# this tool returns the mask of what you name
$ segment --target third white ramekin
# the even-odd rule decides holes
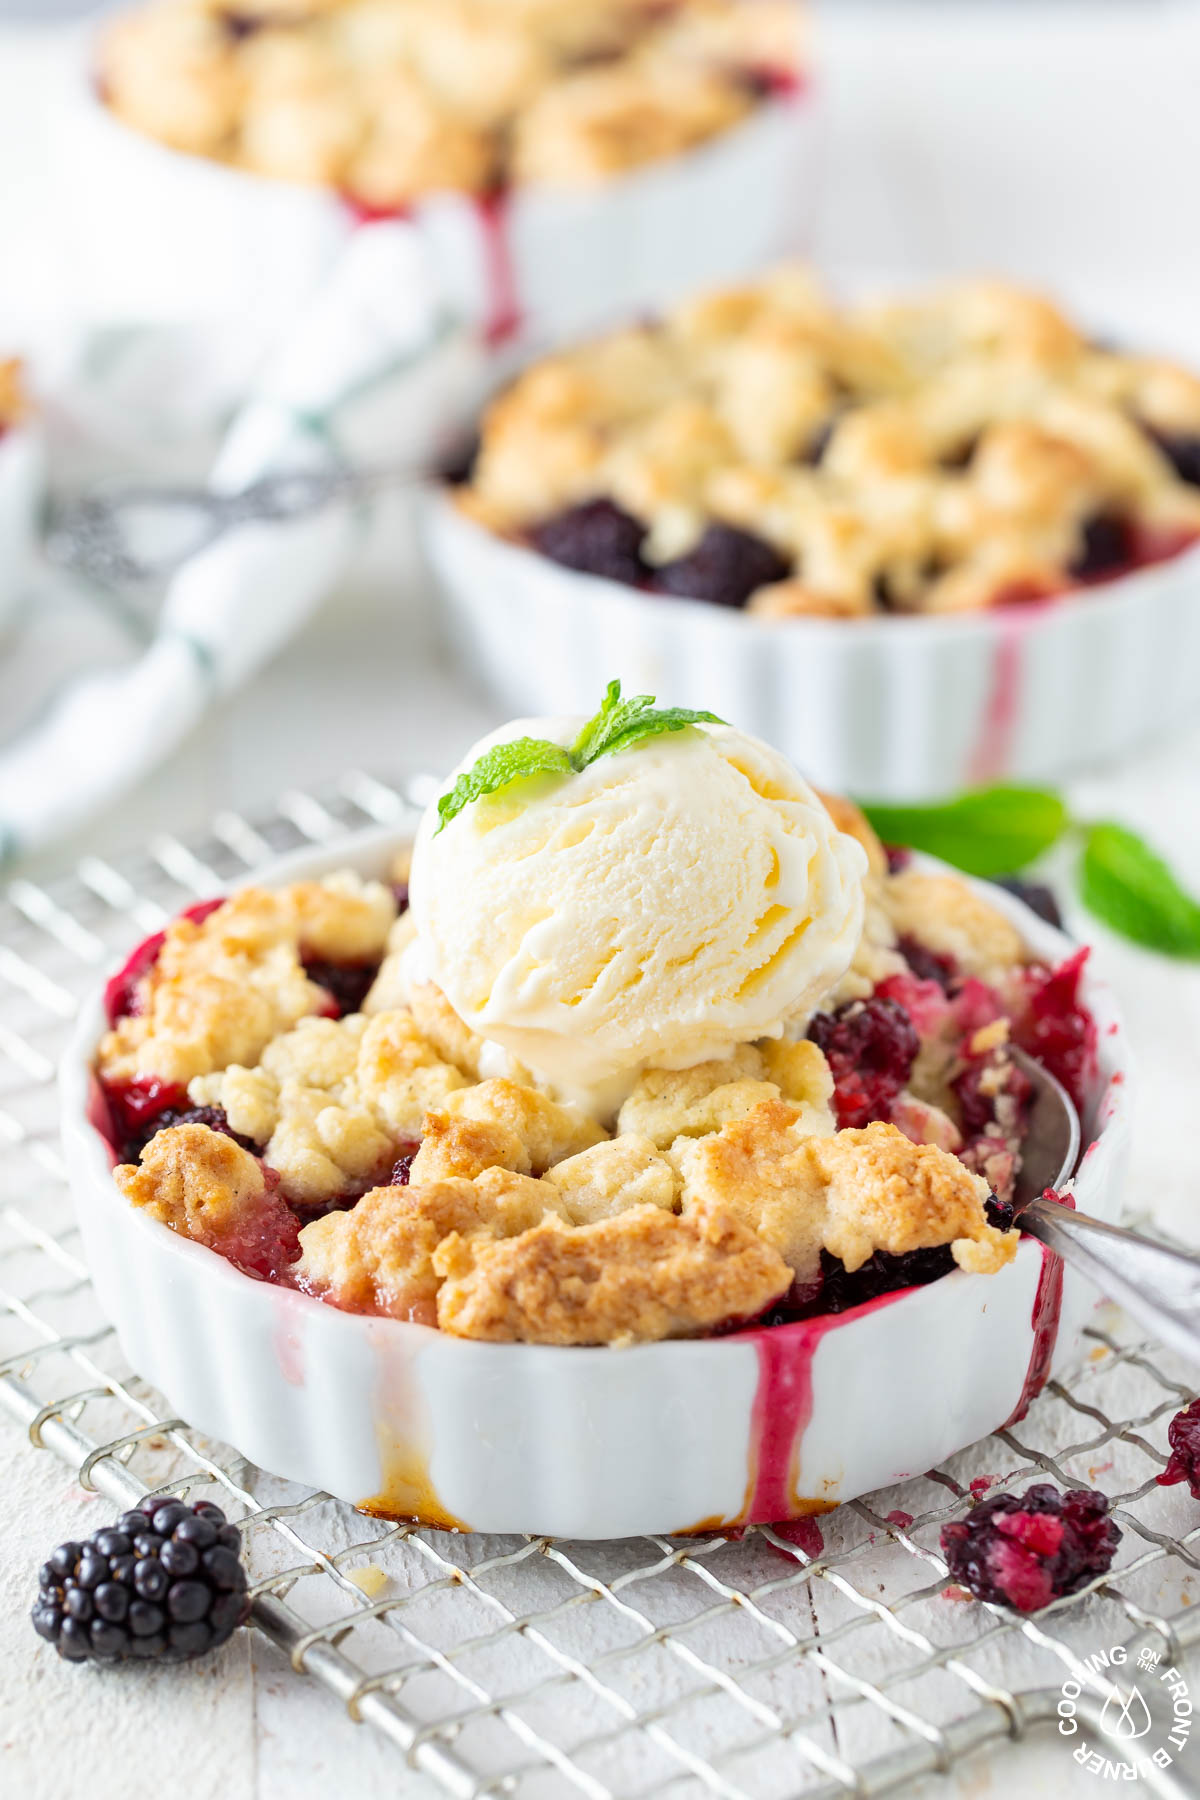
[[[646,165],[585,192],[516,187],[497,215],[467,196],[450,193],[423,201],[408,214],[427,247],[447,308],[456,318],[489,327],[512,309],[520,322],[507,347],[585,330],[630,310],[658,307],[696,287],[748,271],[770,257],[802,247],[811,213],[818,111],[814,90],[806,83],[794,94],[764,99],[741,124],[682,155]],[[95,93],[90,50],[76,82],[63,130],[71,148],[74,228],[93,306],[111,316],[152,321],[237,320],[245,336],[248,363],[271,341],[321,279],[355,230],[370,229],[330,190],[269,179],[170,149],[122,124]]]
[[[651,594],[569,570],[464,518],[446,491],[431,497],[426,534],[428,554],[447,601],[453,647],[510,713],[591,712],[610,677],[678,704],[712,710],[774,743],[818,785],[872,799],[925,799],[1001,778],[1048,780],[1119,757],[1151,738],[1196,718],[1200,703],[1200,547],[1106,584],[1041,603],[954,617],[762,620],[710,604]]]
[[[836,1316],[708,1339],[595,1349],[468,1342],[413,1323],[347,1314],[308,1296],[248,1278],[218,1256],[132,1208],[114,1185],[106,1143],[89,1119],[90,1068],[106,1022],[100,993],[86,1009],[63,1068],[64,1147],[93,1282],[129,1361],[190,1423],[273,1471],[384,1514],[469,1529],[592,1538],[691,1530],[812,1514],[927,1468],[1017,1416],[1046,1372],[1068,1364],[1095,1292],[1027,1238],[1008,1268],[993,1277],[960,1272]],[[1081,1209],[1110,1220],[1119,1212],[1127,1151],[1129,1099],[1125,1035],[1108,986],[1089,975],[1082,991],[1099,1030],[1075,1197]],[[274,883],[348,866],[377,875],[400,843],[395,833],[373,831],[340,847],[290,857],[261,877]],[[1056,962],[1075,947],[1010,896],[987,889],[1039,956]]]

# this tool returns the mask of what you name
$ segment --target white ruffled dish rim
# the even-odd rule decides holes
[[[517,186],[499,208],[451,191],[417,203],[403,214],[421,234],[432,260],[447,311],[457,320],[488,328],[502,351],[589,329],[636,308],[656,306],[802,246],[814,200],[820,108],[811,78],[790,94],[763,98],[743,122],[684,153],[644,165],[592,189],[571,192]],[[113,114],[96,91],[90,42],[81,58],[64,122],[79,177],[74,228],[96,301],[109,314],[172,320],[238,318],[251,350],[263,333],[272,334],[316,287],[353,233],[371,227],[336,192],[247,172],[168,147],[134,130]]]
[[[430,497],[425,534],[426,552],[446,599],[453,646],[480,681],[511,713],[592,712],[605,680],[620,675],[629,691],[649,691],[670,702],[713,710],[774,743],[819,785],[877,800],[937,799],[970,785],[1004,779],[1052,781],[1089,766],[1110,762],[1193,718],[1200,707],[1200,545],[1110,582],[1040,603],[957,616],[765,621],[706,603],[653,594],[569,570],[474,523],[443,489]]]
[[[693,1531],[814,1514],[930,1467],[1017,1417],[1047,1375],[1069,1364],[1096,1294],[1031,1239],[1023,1239],[1013,1263],[994,1277],[955,1273],[840,1315],[706,1339],[589,1349],[468,1342],[417,1324],[345,1313],[309,1296],[246,1277],[219,1256],[130,1207],[113,1182],[109,1148],[89,1116],[94,1055],[106,1022],[100,993],[85,1008],[62,1068],[63,1148],[94,1286],[130,1363],[195,1427],[233,1446],[262,1467],[385,1516],[411,1518],[436,1527],[591,1538]],[[1083,996],[1097,1023],[1097,1056],[1075,1193],[1080,1209],[1109,1220],[1118,1214],[1128,1146],[1129,1061],[1123,1027],[1109,986],[1085,972]],[[283,859],[257,878],[271,883],[319,875],[343,866],[378,874],[408,835],[388,828]],[[987,896],[1015,922],[1034,953],[1056,963],[1076,946],[1009,895],[988,887]]]

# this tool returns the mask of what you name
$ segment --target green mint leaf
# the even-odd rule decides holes
[[[579,773],[598,758],[660,733],[677,731],[699,722],[724,723],[714,713],[678,708],[654,710],[654,698],[643,694],[623,702],[619,680],[608,683],[603,703],[595,716],[585,724],[569,750],[548,740],[525,737],[496,745],[475,763],[437,803],[439,821],[435,836],[466,806],[517,781],[533,775]]]
[[[1126,828],[1113,822],[1100,822],[1087,827],[1079,875],[1081,899],[1091,913],[1114,931],[1144,946],[1172,956],[1200,958],[1200,904],[1183,890],[1168,866],[1141,838]]]
[[[620,681],[609,682],[600,710],[581,730],[570,752],[573,767],[579,772],[599,758],[661,733],[677,731],[699,722],[724,723],[710,712],[678,708],[655,709],[654,696],[641,695],[622,701]]]
[[[611,734],[601,754],[610,753],[627,748],[652,736],[678,731],[701,722],[724,724],[723,720],[713,713],[682,708],[667,708],[637,716],[626,721],[618,732]]]
[[[898,805],[862,803],[864,812],[884,842],[926,852],[978,877],[1015,873],[1034,861],[1060,839],[1071,821],[1062,798],[1049,789],[1000,785],[968,793],[938,805]]]
[[[439,822],[434,835],[438,833],[468,805],[517,781],[541,773],[569,774],[573,771],[570,756],[563,747],[548,740],[524,737],[496,745],[482,756],[470,770],[459,776],[451,790],[438,799]]]

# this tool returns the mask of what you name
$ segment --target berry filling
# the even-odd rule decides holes
[[[1169,1423],[1167,1435],[1171,1453],[1167,1465],[1157,1480],[1160,1485],[1172,1485],[1185,1481],[1193,1498],[1200,1499],[1200,1399],[1196,1399],[1179,1412]]]
[[[1087,1081],[1095,1066],[1096,1025],[1080,998],[1080,986],[1089,951],[1085,945],[1052,971],[1036,967],[1026,972],[1025,1006],[1014,1020],[1014,1039],[1018,1045],[1042,1064],[1059,1080],[1082,1115],[1085,1103]]]
[[[244,1209],[235,1223],[206,1241],[209,1247],[248,1273],[270,1281],[279,1281],[288,1265],[296,1261],[300,1253],[299,1239],[300,1221],[279,1192],[279,1176],[265,1164],[261,1166],[266,1189],[257,1203]]]
[[[534,527],[529,535],[534,546],[548,558],[575,571],[593,574],[630,585],[639,585],[648,573],[641,552],[646,527],[610,500],[598,499],[569,508]]]
[[[339,963],[303,956],[302,963],[309,980],[326,990],[330,1003],[323,1010],[323,1016],[339,1018],[360,1012],[367,995],[377,975],[380,966],[378,961],[359,963]]]
[[[894,1000],[877,994],[868,999],[849,1001],[831,1014],[818,1012],[809,1024],[808,1037],[823,1051],[830,1065],[834,1083],[834,1105],[839,1129],[864,1126],[874,1120],[888,1120],[892,1106],[906,1083],[921,1044],[910,1014]]]
[[[110,1026],[115,1026],[122,1017],[138,1015],[141,1009],[140,983],[159,958],[166,932],[157,932],[135,948],[121,969],[107,983],[104,993],[104,1002]],[[184,910],[178,917],[200,923],[224,903],[221,897],[200,902]]]
[[[241,1147],[256,1154],[258,1147],[253,1140],[233,1131],[222,1108],[211,1106],[190,1106],[169,1103],[160,1110],[146,1114],[132,1126],[127,1126],[128,1133],[118,1147],[121,1160],[130,1163],[137,1162],[143,1150],[158,1133],[172,1127],[191,1123],[202,1124],[229,1137]],[[171,1093],[182,1093],[186,1102],[186,1092],[181,1089],[170,1089]]]
[[[951,1577],[981,1601],[1009,1605],[1022,1612],[1033,1612],[1061,1596],[1075,1592],[1109,1568],[1122,1534],[1108,1513],[1108,1497],[1094,1490],[1078,1489],[1061,1493],[1049,1484],[1035,1484],[1022,1496],[1003,1494],[979,1501],[962,1520],[942,1527],[941,1543]]]
[[[726,525],[711,523],[693,550],[685,556],[657,568],[652,585],[660,592],[733,608],[742,607],[757,588],[783,579],[789,573],[789,564],[772,546],[759,537]]]
[[[917,939],[906,935],[899,938],[897,946],[915,976],[922,981],[934,981],[945,991],[949,990],[951,982],[957,975],[958,971],[953,957],[937,953],[923,945]]]

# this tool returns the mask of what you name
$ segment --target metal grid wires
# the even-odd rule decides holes
[[[1184,1488],[1159,1489],[1167,1421],[1190,1394],[1183,1365],[1137,1339],[1115,1313],[1091,1333],[1088,1358],[1069,1388],[1053,1383],[1022,1423],[924,1476],[836,1511],[791,1541],[770,1528],[728,1538],[573,1543],[429,1532],[384,1523],[269,1476],[190,1430],[125,1366],[85,1276],[58,1149],[54,1065],[79,1000],[109,960],[192,900],[284,851],[409,814],[407,792],[355,774],[327,794],[287,794],[272,818],[254,823],[226,813],[192,846],[165,837],[117,864],[90,859],[56,882],[13,881],[0,903],[0,1398],[38,1445],[59,1455],[81,1482],[123,1503],[149,1489],[212,1493],[244,1525],[256,1597],[254,1624],[455,1796],[770,1800],[889,1792],[978,1748],[1052,1720],[1062,1680],[1080,1678],[1093,1721],[1109,1689],[1082,1659],[1134,1637],[1181,1667],[1200,1634],[1200,1513]],[[938,1529],[972,1502],[971,1483],[1023,1488],[1031,1478],[1099,1486],[1111,1496],[1124,1536],[1110,1579],[1029,1621],[947,1596]]]

